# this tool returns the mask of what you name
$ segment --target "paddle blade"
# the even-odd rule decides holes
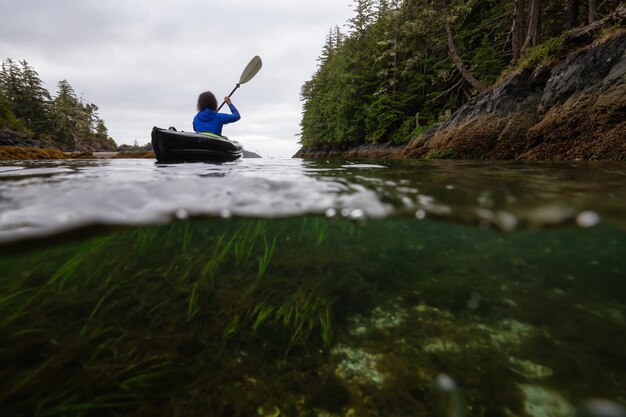
[[[243,84],[251,80],[258,72],[262,66],[262,62],[260,56],[255,56],[249,63],[244,70],[241,75],[240,79],[239,84]]]

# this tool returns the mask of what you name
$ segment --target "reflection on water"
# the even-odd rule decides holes
[[[267,160],[214,165],[201,164],[159,165],[142,161],[104,161],[7,164],[0,166],[0,282],[0,414],[18,416],[46,415],[323,416],[536,416],[623,415],[626,374],[626,260],[624,167],[620,165],[386,161],[359,163]]]
[[[349,163],[337,161],[319,161],[251,159],[221,164],[176,164],[160,165],[148,160],[116,160],[0,163],[0,242],[52,233],[92,224],[133,225],[164,223],[181,216],[203,216],[220,217],[239,216],[272,218],[311,214],[336,213],[345,217],[380,218],[390,216],[434,216],[450,220],[496,227],[506,231],[573,223],[583,227],[593,226],[602,221],[624,228],[626,201],[626,166],[622,164],[567,162],[558,163],[434,161],[380,161],[376,163]]]

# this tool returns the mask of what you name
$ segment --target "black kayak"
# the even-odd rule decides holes
[[[224,137],[212,134],[204,134],[172,130],[153,127],[152,134],[152,145],[158,162],[183,162],[206,161],[232,161],[242,157],[243,149],[241,144]]]

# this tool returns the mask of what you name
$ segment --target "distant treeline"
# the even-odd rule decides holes
[[[16,62],[10,59],[2,60],[0,75],[0,129],[10,129],[23,132],[40,141],[44,146],[70,150],[92,148],[96,150],[103,149],[115,149],[116,144],[109,136],[104,122],[98,115],[98,106],[78,98],[68,80],[58,81],[56,97],[52,97],[44,85],[37,72],[25,61]]]
[[[349,32],[344,34],[338,26],[330,30],[321,54],[317,71],[302,87],[303,113],[301,124],[301,143],[305,146],[324,144],[403,143],[444,118],[447,112],[453,111],[497,80],[503,72],[517,65],[537,65],[560,41],[565,30],[592,22],[614,10],[620,4],[619,0],[607,0],[597,6],[595,0],[357,0],[353,2],[355,15],[348,23]]]

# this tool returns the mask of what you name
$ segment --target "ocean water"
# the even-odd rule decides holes
[[[624,415],[626,388],[626,164],[577,162],[545,163],[451,161],[304,161],[296,159],[246,159],[224,164],[160,164],[147,160],[115,160],[1,163],[0,172],[0,415],[18,416],[528,416]]]

